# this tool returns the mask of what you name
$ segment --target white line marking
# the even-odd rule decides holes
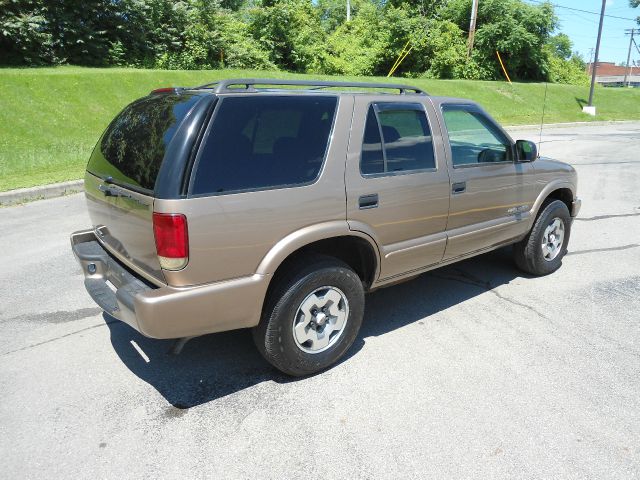
[[[149,357],[148,357],[137,343],[133,340],[130,341],[130,342],[134,348],[140,355],[145,361],[147,363],[151,362],[150,361]]]

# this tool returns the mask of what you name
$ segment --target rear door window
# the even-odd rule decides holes
[[[137,189],[153,191],[155,184],[166,150],[182,121],[201,97],[195,95],[183,94],[179,95],[163,94],[148,96],[129,105],[112,121],[94,149],[87,167],[89,172],[102,178],[111,177],[114,182]]]
[[[422,170],[435,168],[435,160],[431,133],[424,109],[421,104],[378,103],[371,106],[368,111],[363,142],[360,168],[363,175],[382,174],[389,174]]]
[[[303,185],[313,182],[318,176],[324,160],[337,105],[337,96],[287,96],[259,95],[255,96],[224,97],[216,111],[210,131],[201,148],[192,182],[191,193],[195,195],[216,194]]]

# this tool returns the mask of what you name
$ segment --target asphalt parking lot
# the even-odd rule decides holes
[[[102,314],[83,289],[82,275],[69,250],[68,233],[89,225],[82,194],[0,209],[0,453],[2,478],[324,478],[328,479],[387,478],[483,478],[636,479],[640,477],[640,122],[545,129],[541,153],[573,164],[578,171],[582,211],[573,226],[568,255],[559,271],[545,278],[527,278],[514,268],[505,249],[425,274],[413,281],[369,294],[363,329],[348,357],[333,369],[311,378],[292,380],[277,373],[260,358],[246,330],[194,338],[178,357],[168,354],[172,342],[146,339],[127,326]],[[514,131],[514,138],[538,139],[537,132]]]

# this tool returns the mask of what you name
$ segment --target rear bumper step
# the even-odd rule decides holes
[[[258,324],[262,308],[262,302],[268,286],[268,276],[255,274],[250,276],[211,284],[186,287],[155,286],[145,281],[123,265],[100,244],[92,229],[73,233],[71,237],[72,250],[82,268],[85,278],[85,287],[92,298],[103,310],[113,317],[126,323],[144,335],[153,338],[177,338],[198,336],[203,334],[254,326]]]

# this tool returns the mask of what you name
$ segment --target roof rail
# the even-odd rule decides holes
[[[240,91],[253,92],[259,92],[255,85],[276,86],[304,86],[315,87],[312,89],[333,88],[337,87],[352,88],[385,89],[399,90],[400,95],[408,92],[412,92],[416,94],[429,95],[424,91],[416,87],[407,85],[391,83],[346,82],[338,81],[292,80],[264,79],[225,79],[217,82],[214,82],[196,87],[193,89],[201,89],[210,88],[214,90],[214,93],[232,93]],[[245,88],[231,87],[233,86],[240,86]]]

